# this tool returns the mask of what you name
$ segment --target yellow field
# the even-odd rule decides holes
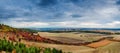
[[[114,42],[110,44],[102,47],[97,48],[97,51],[95,52],[100,53],[120,53],[120,42]]]
[[[22,40],[21,42],[27,45],[30,45],[38,47],[49,48],[55,48],[60,50],[60,49],[64,51],[65,52],[79,53],[92,53],[96,50],[95,49],[84,46],[77,46],[69,45],[65,45],[53,44],[45,43],[41,43],[29,41]]]
[[[33,44],[31,45],[34,45],[38,47],[39,45],[39,47],[43,47],[47,48],[45,47],[54,48],[61,49],[66,52],[79,53],[119,53],[120,51],[119,52],[120,46],[120,42],[105,40],[97,42],[95,42],[88,45],[90,46],[83,45],[85,46],[80,46],[66,45],[55,44],[43,43],[29,42]],[[113,38],[118,40],[120,37],[119,35],[107,35],[109,36],[101,34],[89,33],[79,33],[75,32],[65,33],[56,33],[42,32],[38,32],[39,35],[43,37],[45,37],[50,39],[59,41],[67,43],[77,43],[85,41],[83,42],[89,42],[93,41],[98,40],[104,37],[115,37]]]
[[[59,41],[69,43],[77,43],[85,41],[83,42],[89,42],[97,40],[102,38],[105,37],[100,34],[84,33],[78,33],[74,32],[68,33],[56,33],[42,32],[38,32],[40,36],[48,38]]]

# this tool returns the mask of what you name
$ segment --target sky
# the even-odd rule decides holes
[[[23,28],[31,28],[29,27],[39,28],[56,27],[66,27],[83,28],[120,28],[120,0],[0,0],[0,23],[5,23],[3,24],[9,25],[14,27]]]

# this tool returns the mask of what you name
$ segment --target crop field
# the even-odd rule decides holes
[[[55,40],[63,42],[72,43],[86,42],[89,42],[101,39],[101,38],[106,37],[101,34],[87,33],[78,33],[74,32],[68,33],[55,33],[43,32],[39,32],[39,35],[43,37],[49,38]]]
[[[106,39],[96,42],[91,43],[87,45],[79,46],[65,45],[51,44],[46,45],[48,44],[46,43],[42,43],[41,42],[42,46],[54,48],[61,49],[64,51],[69,51],[73,53],[120,53],[119,48],[120,50],[120,42],[110,40]],[[86,42],[90,42],[98,40],[105,37],[113,37],[114,40],[120,40],[120,36],[118,35],[108,35],[93,33],[80,33],[76,32],[64,33],[55,33],[43,32],[39,32],[38,34],[43,37],[49,38],[55,40],[63,42],[72,43]]]
[[[112,36],[115,38],[112,39],[120,41],[120,35],[116,35]]]
[[[90,47],[96,48],[100,47],[105,46],[113,42],[114,41],[107,40],[104,40],[97,42],[86,45]]]
[[[100,53],[120,53],[120,42],[114,42],[112,43],[111,43],[105,46],[97,48],[97,51],[95,52]]]
[[[96,50],[93,48],[92,48],[84,46],[80,46],[68,45],[64,45],[56,44],[42,43],[29,41],[22,40],[21,43],[23,43],[27,45],[33,45],[37,47],[50,48],[55,48],[60,50],[64,50],[62,51],[66,52],[79,53],[92,53]]]

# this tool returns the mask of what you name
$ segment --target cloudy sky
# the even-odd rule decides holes
[[[120,28],[120,0],[0,0],[0,23],[2,23],[15,27],[34,27],[38,28],[53,27],[74,27],[91,28]]]

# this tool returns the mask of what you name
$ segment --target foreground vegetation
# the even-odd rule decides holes
[[[35,47],[31,46],[27,47],[25,44],[19,43],[15,43],[5,40],[0,40],[0,51],[5,51],[9,53],[13,52],[16,53],[41,53],[39,52],[48,53],[63,53],[63,51],[62,50],[58,50],[54,48],[53,49],[49,48],[40,49],[40,48]]]
[[[25,47],[27,46],[21,43],[15,43],[15,44],[12,42],[5,40],[0,40],[0,51],[12,52],[19,53],[40,53],[40,49],[39,48],[30,46],[31,47]]]

